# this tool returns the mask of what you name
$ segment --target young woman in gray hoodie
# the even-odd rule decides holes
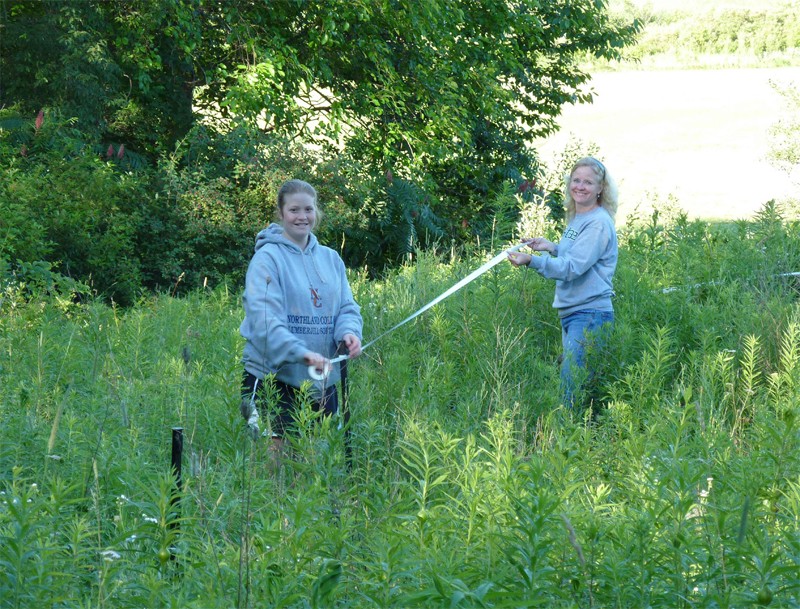
[[[316,189],[302,180],[289,180],[280,188],[277,199],[277,221],[257,234],[254,254],[248,266],[243,302],[245,316],[239,331],[246,341],[242,359],[244,367],[242,413],[255,433],[259,434],[258,419],[266,416],[266,397],[272,395],[271,384],[277,391],[277,410],[268,427],[272,437],[279,440],[290,429],[299,388],[308,385],[315,399],[315,408],[330,416],[338,411],[336,383],[340,380],[339,369],[331,366],[329,361],[338,351],[356,358],[361,352],[362,318],[348,282],[343,261],[335,251],[320,244],[313,232],[319,220]],[[309,365],[324,373],[311,379]]]

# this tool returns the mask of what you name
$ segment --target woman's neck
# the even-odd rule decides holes
[[[306,236],[304,243],[300,243],[297,239],[293,238],[287,234],[287,233],[284,229],[283,235],[286,239],[298,246],[300,249],[304,251],[308,245],[310,241],[310,237]]]
[[[576,215],[588,213],[602,206],[598,202],[587,207],[583,206],[578,206],[576,203]]]

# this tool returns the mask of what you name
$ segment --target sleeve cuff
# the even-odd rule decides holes
[[[551,256],[547,253],[543,253],[540,255],[532,255],[530,263],[529,261],[528,267],[539,271],[543,269],[546,263],[546,259]]]

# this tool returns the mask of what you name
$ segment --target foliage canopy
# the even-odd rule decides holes
[[[486,129],[524,142],[526,129],[540,135],[552,129],[562,103],[589,99],[581,87],[589,77],[574,67],[574,54],[580,51],[611,58],[632,38],[633,28],[608,21],[603,1],[509,2],[461,0],[400,1],[286,0],[265,3],[215,0],[69,2],[5,1],[3,5],[4,30],[2,103],[19,103],[23,113],[34,113],[44,106],[58,106],[80,119],[81,129],[131,142],[129,148],[155,153],[168,150],[200,120],[223,122],[242,117],[270,131],[326,146],[347,145],[380,166],[419,170],[428,160],[463,156],[468,149],[480,150],[479,134]]]
[[[177,182],[159,172],[164,166],[183,174],[184,183],[226,178],[234,181],[228,195],[253,200],[248,190],[260,180],[267,159],[284,156],[282,177],[300,174],[314,181],[334,202],[333,238],[350,243],[349,262],[382,265],[429,240],[479,238],[494,204],[492,197],[536,176],[536,159],[526,140],[553,130],[562,104],[589,100],[584,86],[589,76],[576,67],[576,55],[615,58],[635,34],[635,24],[609,20],[604,1],[464,0],[282,0],[271,2],[209,0],[72,2],[67,0],[1,0],[0,7],[0,131],[3,171],[15,170],[20,180],[41,169],[19,161],[35,148],[40,162],[49,168],[68,140],[73,155],[112,158],[120,170],[130,172],[148,194],[144,207],[175,206],[177,199],[161,187]],[[31,121],[43,108],[48,121],[60,121],[58,144],[32,143],[38,129]],[[50,252],[55,263],[67,255],[58,241]],[[209,269],[184,269],[208,277]],[[166,226],[166,231],[180,235],[180,226]],[[141,277],[158,276],[145,267]]]

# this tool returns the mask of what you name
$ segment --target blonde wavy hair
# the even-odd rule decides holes
[[[601,192],[598,201],[599,205],[605,209],[614,220],[618,207],[618,191],[616,183],[603,163],[594,157],[585,157],[578,160],[573,166],[570,172],[565,179],[565,187],[564,204],[566,212],[566,218],[567,222],[571,221],[576,215],[576,207],[575,202],[570,192],[570,183],[573,175],[576,170],[581,167],[587,167],[591,168],[597,177],[601,184]]]

